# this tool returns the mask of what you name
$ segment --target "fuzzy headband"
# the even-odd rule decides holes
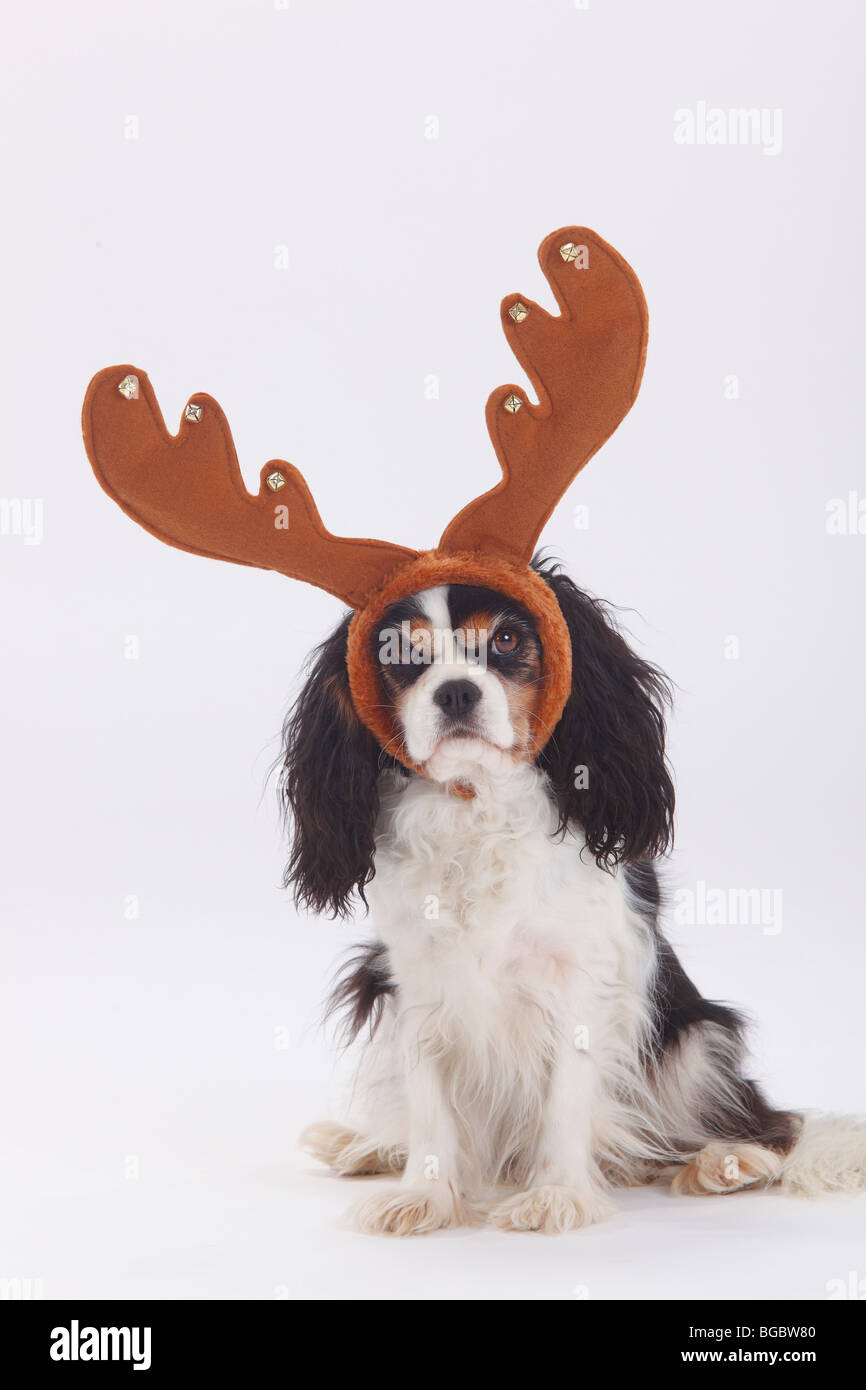
[[[146,373],[128,365],[106,368],[91,380],[83,406],[84,443],[98,482],[129,516],[164,542],[196,554],[277,571],[330,592],[354,609],[347,655],[351,692],[358,714],[377,740],[412,768],[383,699],[376,646],[377,626],[391,603],[426,588],[450,583],[488,586],[519,602],[534,618],[542,645],[542,695],[538,711],[539,751],[559,719],[571,687],[571,651],[568,630],[552,591],[529,565],[540,532],[571,481],[618,426],[637,396],[645,361],[648,327],[646,305],[639,281],[627,262],[592,230],[569,226],[545,238],[538,257],[561,311],[557,317],[524,296],[509,295],[500,305],[503,329],[539,400],[532,405],[520,385],[501,386],[487,400],[487,425],[503,474],[498,484],[466,506],[446,528],[435,550],[418,552],[383,541],[335,537],[325,529],[303,476],[294,466],[276,459],[262,469],[258,494],[250,495],[244,485],[228,424],[217,402],[202,393],[189,398],[176,436],[169,435]]]

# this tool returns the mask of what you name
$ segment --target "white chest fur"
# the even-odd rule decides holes
[[[646,927],[628,908],[620,878],[598,868],[573,834],[557,836],[555,810],[543,775],[530,766],[512,766],[506,775],[489,775],[473,799],[463,800],[418,777],[385,793],[377,842],[376,875],[369,892],[373,924],[388,950],[389,966],[397,990],[392,1025],[381,1039],[386,1070],[403,1070],[411,1086],[427,1062],[435,1065],[443,1101],[465,1127],[463,1147],[472,1146],[474,1167],[490,1176],[521,1163],[533,1151],[554,1075],[566,1076],[569,1097],[600,1119],[607,1113],[619,1080],[633,1069],[645,1016],[646,981],[653,954]]]
[[[424,1011],[443,1049],[477,1063],[484,1055],[496,1069],[510,1058],[511,1075],[535,1074],[555,1046],[584,1045],[602,1066],[606,1056],[634,1048],[643,1013],[652,949],[644,924],[628,909],[620,878],[598,868],[573,835],[557,836],[555,812],[542,773],[522,765],[499,777],[490,777],[472,800],[453,796],[419,777],[385,797],[370,901],[374,925],[386,945],[402,1011]]]

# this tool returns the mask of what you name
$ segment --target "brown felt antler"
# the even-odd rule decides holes
[[[520,386],[506,385],[493,392],[487,403],[487,425],[504,475],[494,488],[467,505],[446,528],[439,545],[439,551],[481,551],[528,563],[547,518],[575,476],[618,426],[638,395],[646,353],[649,319],[640,283],[629,265],[611,246],[587,228],[568,226],[548,236],[539,249],[539,260],[562,313],[555,317],[525,296],[510,295],[501,302],[501,317],[507,339],[538,395],[538,405],[530,405]]]
[[[508,340],[539,396],[532,406],[519,386],[500,387],[488,400],[487,422],[504,476],[497,486],[465,507],[446,528],[436,554],[442,561],[459,554],[526,565],[545,521],[575,475],[606,440],[632,405],[640,384],[647,343],[647,309],[636,275],[618,253],[588,228],[568,227],[546,238],[538,255],[562,313],[553,316],[529,299],[511,296],[502,303],[502,320]],[[84,404],[83,425],[87,451],[100,484],[133,519],[164,541],[194,553],[278,571],[328,590],[357,610],[394,575],[418,559],[418,552],[377,540],[337,538],[325,529],[303,476],[291,465],[277,460],[264,466],[258,495],[246,492],[226,419],[214,399],[198,393],[187,404],[178,435],[169,435],[146,373],[128,365],[104,369],[91,381]]]
[[[378,540],[336,538],[324,527],[304,478],[294,466],[276,459],[263,467],[258,495],[251,495],[245,488],[227,422],[216,400],[198,393],[187,403],[178,436],[169,435],[146,373],[127,365],[104,369],[90,383],[82,412],[85,446],[99,482],[127,514],[163,541],[197,554],[278,571],[331,592],[352,607],[361,607],[367,594],[395,569],[416,557],[417,552]]]

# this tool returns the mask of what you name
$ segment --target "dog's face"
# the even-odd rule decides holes
[[[538,726],[535,716],[541,677],[541,645],[531,617],[520,605],[491,589],[462,585],[449,585],[426,590],[398,602],[384,615],[375,639],[383,690],[394,710],[407,755],[434,780],[448,782],[479,766],[495,772],[535,756]]]

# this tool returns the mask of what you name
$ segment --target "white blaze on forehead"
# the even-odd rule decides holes
[[[446,637],[455,632],[449,607],[450,586],[444,585],[421,591],[414,596],[420,612],[429,623],[434,635],[433,649],[429,658],[430,664],[413,683],[400,702],[399,714],[410,758],[419,763],[429,763],[428,771],[435,779],[450,780],[457,770],[479,765],[500,768],[505,750],[513,747],[515,738],[506,691],[501,681],[482,664],[461,646],[453,647]],[[434,697],[441,684],[455,678],[472,680],[479,688],[482,696],[471,716],[479,737],[460,740],[458,746],[447,734],[447,728]],[[446,641],[436,641],[437,634],[445,635]]]
[[[449,590],[450,586],[444,585],[422,591],[415,596],[423,613],[429,620],[433,628],[438,628],[442,630],[450,630],[451,622],[451,617],[448,604]]]

